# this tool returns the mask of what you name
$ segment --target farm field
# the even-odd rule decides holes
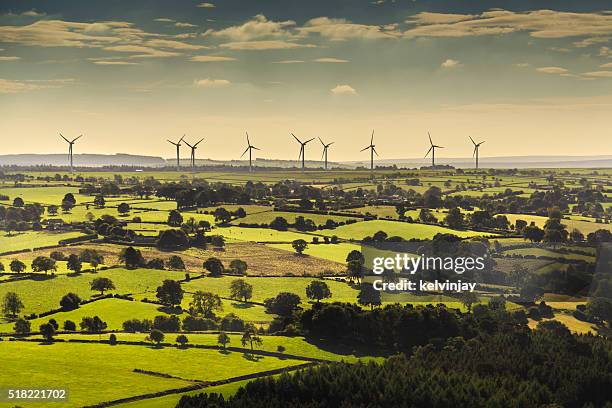
[[[309,244],[304,253],[304,254],[309,256],[328,260],[340,263],[345,263],[347,255],[353,250],[360,250],[361,246],[356,244],[348,243],[340,243],[336,244]],[[271,247],[286,250],[284,251],[295,252],[291,244],[265,244]]]
[[[322,230],[321,234],[330,236],[335,235],[342,239],[353,240],[360,240],[367,236],[371,236],[378,231],[385,231],[390,236],[399,236],[407,240],[415,238],[420,239],[431,239],[436,233],[451,233],[461,237],[470,237],[480,235],[478,232],[466,230],[459,231],[435,225],[431,225],[380,220],[374,220],[370,221],[366,221],[339,227],[333,230]]]
[[[0,349],[0,358],[3,362],[3,369],[0,373],[0,381],[8,387],[19,387],[23,384],[18,382],[24,372],[30,373],[29,381],[44,388],[69,388],[69,402],[65,404],[54,404],[54,406],[70,407],[81,406],[168,389],[185,387],[194,384],[187,381],[135,373],[134,368],[173,375],[181,378],[211,381],[299,364],[302,363],[298,361],[265,356],[247,360],[242,353],[235,352],[221,353],[217,350],[199,349],[188,349],[182,350],[171,347],[163,347],[120,345],[113,346],[87,343],[57,343],[46,345],[33,342],[14,341],[3,343]],[[27,407],[40,407],[49,405],[28,402]],[[105,356],[102,360],[99,353],[103,351]],[[99,373],[104,373],[102,380]]]
[[[233,225],[237,225],[241,223],[245,223],[249,224],[253,223],[262,224],[268,224],[273,221],[277,217],[284,217],[290,224],[294,223],[296,217],[301,216],[312,221],[317,225],[323,225],[327,220],[331,219],[337,222],[345,222],[354,218],[341,216],[292,212],[275,211],[271,210],[272,211],[264,211],[249,215],[248,212],[246,217],[237,219],[231,222]]]
[[[9,235],[5,232],[0,232],[0,252],[6,252],[24,250],[53,245],[57,245],[59,241],[77,237],[84,235],[82,232],[57,232],[35,231],[27,231],[25,232],[13,232]]]
[[[561,253],[543,248],[522,248],[518,249],[513,249],[502,252],[506,255],[537,256],[544,256],[553,258],[564,259],[582,260],[592,262],[595,260],[594,256],[590,256],[581,254],[573,253]]]
[[[311,241],[313,235],[291,231],[280,231],[264,228],[242,228],[233,226],[231,227],[218,227],[213,229],[211,233],[221,235],[230,240],[237,241],[268,243],[290,243],[295,240],[299,239],[303,239],[307,241]]]
[[[593,222],[569,220],[567,219],[562,219],[561,223],[567,226],[567,230],[571,232],[574,228],[586,235],[599,229],[606,229],[612,231],[612,224],[597,223]],[[533,222],[542,229],[547,219],[547,217],[523,214],[500,214],[506,216],[511,224],[515,223],[517,219],[521,219],[529,223]]]

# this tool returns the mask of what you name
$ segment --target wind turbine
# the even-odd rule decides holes
[[[444,147],[436,145],[433,144],[429,131],[428,134],[431,147],[429,149],[424,157],[427,157],[431,151],[432,155],[432,168],[436,167],[435,166],[435,149],[438,148],[444,148]]]
[[[335,143],[333,142],[329,142],[331,143],[326,144],[322,141],[320,137],[317,139],[319,139],[323,147],[322,158],[321,156],[322,160],[324,157],[324,169],[327,170],[328,168],[328,147]]]
[[[298,157],[298,161],[299,161],[301,157],[302,163],[302,171],[306,170],[305,169],[305,145],[311,141],[315,139],[313,138],[309,139],[304,142],[300,141],[292,132],[291,134],[301,146],[300,148],[300,152]]]
[[[176,170],[179,171],[180,171],[180,149],[181,143],[183,140],[185,136],[184,134],[177,142],[173,142],[167,139],[168,142],[176,146],[177,167]]]
[[[203,138],[196,143],[192,145],[187,142],[188,141],[184,141],[186,145],[190,147],[191,149],[191,162],[192,172],[195,172],[195,152],[199,143],[200,143],[205,139]]]
[[[247,152],[248,150],[249,154],[249,171],[252,172],[252,151],[253,149],[258,150],[262,150],[250,144],[249,135],[248,137],[248,132],[244,132],[246,133],[247,143],[247,147],[243,153],[240,157],[242,158]]]
[[[366,150],[368,149],[372,150],[370,151],[371,159],[371,170],[373,173],[374,167],[374,155],[375,153],[377,157],[378,155],[378,154],[375,149],[375,145],[373,143],[374,129],[372,132],[370,145],[362,149],[361,152]]]
[[[70,171],[73,172],[73,146],[77,140],[83,136],[82,134],[75,138],[71,140],[70,140],[65,137],[60,133],[60,136],[69,144],[69,148],[68,153],[69,159]]]
[[[479,167],[479,149],[480,145],[484,143],[486,141],[482,141],[478,143],[477,143],[469,136],[470,139],[474,146],[473,157],[475,157],[475,168],[478,169]]]

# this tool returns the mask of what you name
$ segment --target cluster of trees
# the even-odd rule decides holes
[[[25,204],[21,198],[17,197],[14,201],[12,207],[0,206],[0,228],[6,230],[9,235],[14,231],[39,230],[42,228],[40,222],[41,218],[44,213],[44,207],[37,203],[31,204]]]
[[[403,354],[389,358],[383,363],[331,363],[290,374],[256,380],[248,384],[227,400],[219,394],[202,394],[182,397],[176,408],[217,407],[223,408],[254,407],[319,407],[334,406],[357,407],[365,406],[394,407],[405,406],[443,408],[451,406],[472,407],[496,405],[532,408],[546,406],[582,407],[606,406],[612,398],[612,374],[609,368],[612,358],[609,352],[609,339],[574,336],[559,322],[550,321],[539,324],[536,330],[531,331],[522,323],[513,324],[507,331],[498,331],[491,335],[459,336],[433,340],[417,348],[409,355]]]

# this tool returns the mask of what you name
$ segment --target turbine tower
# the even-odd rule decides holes
[[[73,172],[73,146],[78,139],[82,137],[82,135],[80,135],[74,139],[70,140],[65,137],[60,133],[60,135],[69,145],[68,154],[69,158],[70,172]]]
[[[247,143],[247,147],[243,153],[240,157],[242,158],[247,152],[248,150],[249,154],[249,171],[251,172],[253,171],[252,166],[252,151],[253,149],[258,150],[262,150],[250,144],[250,140],[248,134],[248,132],[244,132],[246,133]]]
[[[190,144],[186,141],[184,141],[186,145],[190,147],[191,151],[191,162],[192,172],[195,172],[195,152],[199,143],[200,143],[205,139],[203,138],[196,143],[192,145]]]
[[[302,171],[306,170],[305,169],[305,148],[306,144],[315,139],[313,138],[309,139],[304,142],[300,141],[292,132],[291,134],[301,146],[300,148],[300,152],[298,157],[298,161],[299,161],[301,157],[302,165]]]
[[[328,147],[335,143],[333,142],[329,142],[331,143],[326,144],[322,141],[320,137],[319,138],[319,139],[323,147],[322,158],[321,156],[322,160],[324,157],[324,169],[327,170],[328,168]]]
[[[431,147],[430,148],[424,157],[426,158],[429,154],[431,151],[432,155],[432,168],[436,167],[435,166],[435,149],[438,148],[444,148],[444,147],[436,145],[433,144],[429,131],[428,133],[429,139]]]
[[[185,135],[182,136],[177,142],[173,142],[169,140],[167,140],[167,141],[175,146],[176,146],[176,153],[177,163],[176,170],[179,171],[180,171],[180,149],[181,143],[184,139]]]
[[[371,163],[371,170],[373,174],[374,166],[374,155],[375,153],[377,157],[378,155],[378,154],[375,149],[375,145],[373,143],[374,129],[372,132],[370,145],[365,147],[360,151],[362,152],[368,149],[370,149]]]
[[[473,157],[475,157],[475,168],[478,169],[479,167],[479,149],[480,145],[484,143],[486,141],[482,141],[478,143],[477,143],[469,136],[470,139],[474,146]]]

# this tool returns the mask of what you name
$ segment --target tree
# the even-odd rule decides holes
[[[300,297],[296,294],[288,292],[279,292],[275,298],[270,298],[265,300],[264,304],[269,313],[277,314],[283,316],[290,316],[299,306],[301,302]]]
[[[221,276],[224,271],[224,267],[222,262],[217,258],[213,257],[211,257],[206,260],[203,264],[204,269],[208,270],[210,273],[210,275],[216,277]]]
[[[179,227],[183,222],[183,218],[180,212],[176,210],[171,210],[169,214],[167,222],[169,226]]]
[[[381,306],[381,292],[375,289],[372,284],[368,283],[362,283],[360,287],[360,291],[358,295],[358,303],[365,306],[369,305],[372,310],[376,306]]]
[[[288,221],[285,218],[281,217],[276,217],[270,224],[270,228],[281,231],[285,231],[288,229],[289,225]]]
[[[231,271],[236,274],[242,275],[246,274],[246,272],[248,268],[248,266],[246,262],[239,259],[235,259],[231,261],[229,266],[230,266]]]
[[[313,299],[318,303],[325,298],[330,298],[332,294],[329,287],[326,282],[319,280],[313,280],[306,288],[306,294],[309,299]]]
[[[122,215],[129,213],[130,209],[130,205],[127,203],[120,203],[117,207],[117,211]]]
[[[604,322],[608,322],[608,325],[612,320],[612,301],[608,299],[600,297],[596,297],[589,300],[586,306],[586,310],[587,314],[600,321]]]
[[[82,269],[82,263],[78,255],[74,254],[71,254],[68,258],[67,263],[67,267],[68,269],[73,271],[76,273],[80,273]]]
[[[39,326],[39,330],[45,341],[50,342],[52,341],[56,333],[56,331],[53,325],[49,323],[44,323]]]
[[[62,201],[64,202],[68,202],[72,204],[73,206],[76,205],[76,200],[73,194],[71,193],[66,193]]]
[[[27,335],[29,334],[31,330],[31,326],[30,322],[22,318],[19,318],[15,323],[14,327],[13,328],[14,332],[19,335]]]
[[[449,211],[445,218],[445,222],[450,228],[459,229],[464,227],[464,217],[459,208],[453,206]]]
[[[34,272],[40,272],[44,271],[46,275],[49,270],[55,271],[57,269],[55,260],[51,258],[44,256],[38,256],[33,260],[31,265]]]
[[[257,335],[257,330],[253,324],[249,324],[245,330],[241,339],[241,342],[244,348],[248,344],[250,344],[250,348],[252,352],[254,345],[261,346],[263,342],[262,338]]]
[[[186,335],[182,334],[181,334],[177,336],[175,341],[180,345],[180,347],[184,348],[188,342],[188,339]]]
[[[241,299],[246,303],[252,296],[253,290],[253,286],[245,281],[244,279],[236,279],[231,282],[230,287],[230,297],[236,299]]]
[[[74,209],[75,204],[69,201],[62,201],[61,206],[63,212],[69,212],[73,207]]]
[[[16,207],[24,207],[25,204],[23,199],[20,197],[16,197],[13,201],[13,206]]]
[[[85,262],[90,264],[94,269],[95,272],[99,265],[104,263],[104,257],[97,251],[93,249],[85,249],[80,253],[79,257],[81,262]]]
[[[224,332],[222,331],[218,334],[217,343],[221,345],[224,350],[226,350],[227,346],[231,341],[230,337]]]
[[[472,306],[473,304],[478,302],[478,298],[476,294],[470,291],[467,291],[462,293],[460,297],[462,305],[463,304],[467,309],[467,313],[471,313]]]
[[[49,215],[56,215],[58,211],[58,206],[56,205],[50,205],[47,207],[47,211]]]
[[[530,226],[526,226],[523,230],[523,234],[524,238],[529,240],[532,242],[541,242],[544,237],[544,230],[543,230],[538,227],[534,225],[528,225]]]
[[[167,265],[169,269],[178,270],[185,270],[185,265],[181,257],[177,255],[173,255],[167,260]]]
[[[163,332],[159,330],[153,328],[145,340],[156,343],[159,346],[162,341],[164,340],[165,336]]]
[[[186,233],[182,230],[165,230],[160,232],[157,240],[156,244],[159,249],[166,250],[178,250],[187,249],[190,244],[190,240]]]
[[[425,207],[430,208],[439,208],[442,204],[442,192],[440,188],[436,186],[431,186],[423,195],[423,203]]]
[[[100,208],[104,208],[105,206],[105,199],[103,195],[97,195],[94,199],[94,201],[93,202],[96,207]]]
[[[514,286],[518,288],[522,288],[526,281],[529,275],[529,271],[527,267],[518,263],[515,263],[511,271],[509,272],[508,277],[510,281]]]
[[[347,265],[347,277],[349,281],[359,283],[362,278],[363,278],[364,274],[363,265],[360,261],[356,260],[350,260]]]
[[[159,330],[163,332],[176,332],[180,330],[181,324],[179,318],[175,315],[159,315],[155,317],[151,327],[155,329]]]
[[[160,302],[166,305],[173,307],[181,304],[183,298],[184,292],[179,282],[174,280],[168,280],[163,281],[162,285],[157,288],[156,295]]]
[[[7,317],[15,317],[24,309],[24,305],[18,295],[14,292],[7,292],[3,299],[2,306],[2,310],[3,314]]]
[[[308,247],[308,243],[305,240],[301,239],[297,239],[292,242],[292,246],[295,251],[299,254],[301,255],[306,248]]]
[[[63,328],[66,331],[76,331],[76,323],[70,320],[66,320],[64,323]]]
[[[347,263],[351,261],[358,261],[362,266],[365,262],[365,259],[362,253],[358,250],[352,250],[347,256],[346,261]]]
[[[223,236],[221,235],[215,235],[211,236],[211,244],[214,246],[219,248],[223,248],[225,245],[225,240]]]
[[[60,301],[60,306],[66,311],[77,309],[80,305],[81,301],[80,297],[77,294],[73,293],[69,293],[65,295],[64,295]]]
[[[120,255],[120,260],[124,261],[127,268],[135,268],[144,265],[145,261],[140,250],[134,248],[130,246],[123,251]]]
[[[91,282],[90,287],[92,291],[99,291],[101,295],[104,295],[104,291],[116,289],[114,284],[111,279],[104,277],[100,277],[93,279]]]
[[[49,256],[53,259],[57,261],[64,261],[67,259],[65,254],[63,252],[59,251],[52,251]]]
[[[231,219],[231,214],[229,211],[222,207],[217,207],[219,208],[216,208],[213,214],[215,218],[215,221],[220,224],[224,224],[230,221]]]
[[[15,259],[14,258],[9,265],[10,270],[15,273],[20,273],[26,270],[26,264],[19,260]]]
[[[219,295],[210,292],[200,291],[196,291],[193,295],[189,310],[192,315],[200,315],[204,317],[213,317],[215,311],[223,311],[222,301]]]
[[[103,331],[103,330],[107,328],[107,323],[101,320],[97,315],[93,317],[83,317],[79,325],[82,331],[93,333],[99,333]]]

